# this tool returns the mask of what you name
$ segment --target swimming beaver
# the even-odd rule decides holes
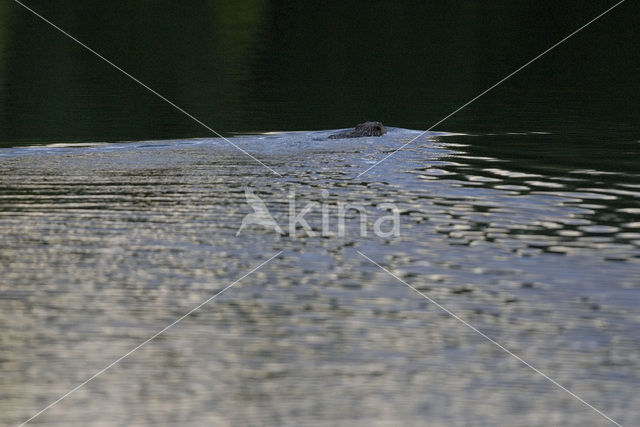
[[[381,136],[388,132],[385,127],[379,122],[365,122],[360,124],[359,124],[352,130],[342,132],[330,135],[329,138],[331,139],[352,138],[370,136]]]

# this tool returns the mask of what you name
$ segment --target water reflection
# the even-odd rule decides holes
[[[213,128],[224,133],[257,131],[322,129],[347,126],[369,119],[404,127],[426,128],[612,5],[610,0],[595,0],[576,8],[574,1],[540,4],[496,0],[488,8],[484,1],[438,2],[407,1],[363,6],[354,2],[331,2],[318,6],[302,6],[274,0],[211,0],[187,6],[170,1],[142,2],[85,0],[81,3],[63,0],[54,3],[31,1],[28,5]],[[64,141],[82,142],[180,138],[210,136],[205,130],[12,2],[0,4],[0,142],[3,146]],[[599,139],[613,131],[616,138],[638,139],[637,127],[639,86],[636,79],[638,46],[635,17],[628,2],[574,40],[445,123],[448,129],[519,137],[522,133],[557,134]]]
[[[639,177],[635,173],[601,174],[582,168],[549,170],[495,155],[477,155],[480,136],[434,134],[423,137],[358,179],[357,174],[417,134],[392,127],[384,138],[334,141],[326,139],[330,131],[257,135],[233,139],[236,143],[283,174],[278,178],[223,141],[213,139],[7,149],[0,151],[1,318],[0,375],[3,393],[0,409],[2,423],[20,422],[280,249],[286,253],[42,416],[40,422],[72,424],[246,424],[385,423],[421,424],[426,418],[435,424],[502,423],[517,418],[523,425],[597,423],[595,414],[440,311],[355,253],[358,248],[624,424],[633,419],[638,402],[638,276],[640,272]],[[398,239],[360,236],[358,217],[347,217],[347,236],[282,237],[258,227],[234,237],[246,212],[244,186],[251,186],[265,201],[277,222],[287,221],[289,189],[306,201],[359,203],[373,210],[385,200],[401,208],[401,235]],[[322,213],[317,209],[306,217],[312,227],[321,227]],[[528,141],[546,136],[510,135]]]

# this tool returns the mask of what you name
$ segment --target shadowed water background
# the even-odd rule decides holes
[[[519,2],[439,4],[372,2],[368,8],[348,3],[299,7],[276,1],[206,2],[196,7],[169,2],[32,2],[36,9],[225,135],[244,134],[231,140],[282,175],[276,175],[206,131],[9,1],[0,6],[0,99],[0,381],[0,423],[15,426],[276,253],[284,253],[34,420],[44,425],[609,425],[608,421],[442,311],[361,256],[360,251],[464,319],[625,426],[638,421],[640,356],[640,200],[638,47],[633,5],[618,10],[437,128],[453,133],[429,133],[359,178],[360,173],[416,135],[423,130],[612,4],[605,2],[558,2],[553,5]],[[295,190],[298,212],[312,200],[329,207],[330,236],[284,235],[254,225],[235,235],[245,215],[252,211],[245,198],[245,187],[253,188],[286,232],[290,195]],[[329,130],[367,120],[382,120],[390,131],[382,138],[328,140]],[[400,237],[380,238],[371,232],[385,202],[400,208]],[[337,206],[341,201],[367,207],[369,235],[360,236],[360,222],[353,211],[346,221],[346,236],[337,233]],[[321,230],[322,212],[318,207],[305,216],[316,232]],[[284,129],[302,132],[249,133]]]

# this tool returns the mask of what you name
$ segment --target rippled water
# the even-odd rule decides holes
[[[0,153],[0,328],[0,423],[17,425],[279,251],[284,253],[32,421],[54,425],[426,425],[609,425],[607,420],[477,334],[359,255],[360,251],[421,292],[432,298],[622,424],[639,420],[640,322],[640,175],[629,168],[619,171],[564,161],[546,162],[549,135],[542,133],[491,135],[429,133],[365,174],[357,175],[418,133],[393,127],[383,138],[327,140],[328,131],[241,136],[232,141],[283,175],[277,176],[220,139],[207,139],[2,149]],[[325,204],[332,215],[339,201],[363,205],[373,214],[381,203],[394,203],[400,210],[400,237],[361,236],[356,215],[348,217],[346,236],[339,236],[334,221],[329,236],[283,235],[255,225],[235,236],[243,217],[251,211],[244,198],[247,185],[255,190],[284,229],[289,209],[288,195],[294,190],[299,209],[310,200]],[[520,163],[485,147],[498,141],[519,146]],[[319,208],[307,214],[308,223],[318,232],[322,214]]]

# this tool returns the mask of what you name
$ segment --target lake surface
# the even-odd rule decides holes
[[[363,175],[359,174],[510,73],[614,4],[608,0],[540,2],[480,1],[321,2],[313,5],[269,0],[182,2],[79,1],[33,2],[25,3],[227,138],[237,147],[207,130],[13,2],[0,3],[0,425],[18,425],[232,283],[240,281],[38,417],[31,424],[70,426],[225,425],[605,426],[612,423],[409,288],[404,282],[443,306],[621,424],[635,426],[640,418],[640,106],[640,38],[637,28],[638,4],[626,2],[563,44]],[[331,132],[367,120],[381,120],[390,132],[381,138],[329,140]],[[246,201],[246,187],[261,198],[284,234],[256,224],[237,231],[252,208]],[[374,223],[388,213],[385,202],[399,209],[399,236],[376,236]],[[293,193],[297,212],[315,201],[305,218],[316,235],[288,228]],[[338,206],[361,205],[368,215],[364,236],[357,213],[351,209],[340,234]],[[238,147],[270,167],[264,168]]]
[[[624,425],[639,416],[640,290],[640,175],[557,162],[549,167],[479,154],[483,144],[508,146],[528,159],[563,137],[549,134],[488,135],[428,134],[360,177],[356,175],[419,132],[391,127],[385,137],[328,140],[329,131],[285,133],[239,137],[232,141],[283,175],[277,176],[220,138],[4,149],[0,151],[0,219],[2,282],[0,367],[3,397],[0,409],[2,423],[19,423],[276,253],[284,253],[33,421],[56,425],[148,425],[152,424],[285,425],[345,424],[468,425],[607,425],[603,418],[448,315],[358,254],[367,255]],[[285,228],[291,190],[295,191],[298,212],[310,200],[328,205],[333,219],[337,202],[364,205],[372,215],[382,202],[395,203],[400,212],[400,237],[361,236],[357,216],[348,216],[343,238],[331,223],[331,236],[281,235],[258,225],[236,233],[244,216],[252,211],[244,196],[248,185],[263,199],[276,220]],[[305,216],[312,228],[320,229],[321,213],[319,207]],[[619,147],[638,153],[637,141]]]

